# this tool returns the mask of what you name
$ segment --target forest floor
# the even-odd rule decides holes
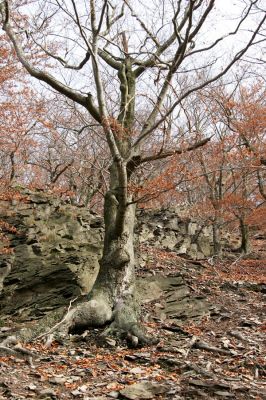
[[[47,349],[41,342],[21,345],[35,355],[32,360],[26,354],[21,359],[11,355],[0,357],[0,399],[96,399],[100,400],[109,399],[182,399],[266,399],[265,323],[264,318],[263,300],[266,290],[266,258],[265,241],[257,239],[254,243],[254,251],[247,256],[229,255],[223,258],[205,260],[194,262],[172,253],[147,249],[151,257],[145,272],[139,270],[140,274],[150,274],[161,273],[168,275],[180,273],[185,280],[194,296],[205,298],[217,307],[198,321],[187,321],[179,324],[152,319],[154,303],[148,303],[143,311],[151,316],[144,323],[149,333],[161,339],[157,346],[129,349],[124,342],[109,338],[103,342],[100,335],[101,331],[96,329],[87,331],[80,335],[74,335],[70,340],[63,344],[55,342]],[[1,336],[8,332],[10,326],[0,328]]]

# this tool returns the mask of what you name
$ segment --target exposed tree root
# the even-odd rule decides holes
[[[102,336],[113,336],[122,338],[127,340],[129,347],[135,347],[145,345],[158,344],[158,340],[148,336],[138,319],[137,313],[134,306],[130,305],[126,305],[122,302],[117,303],[113,310],[108,297],[98,293],[93,299],[83,302],[72,308],[71,307],[71,302],[67,312],[61,321],[57,323],[46,332],[34,337],[32,340],[46,339],[45,346],[49,347],[54,340],[63,340],[71,333],[84,331],[89,328],[98,327],[106,327]]]
[[[159,340],[148,335],[142,327],[141,327],[140,323],[127,323],[126,325],[120,326],[116,319],[103,331],[102,336],[113,336],[121,338],[127,341],[129,347],[140,347],[146,345],[151,345],[158,344]]]
[[[14,336],[8,336],[7,338],[3,340],[0,344],[0,355],[3,356],[11,356],[25,360],[32,366],[32,359],[36,357],[36,354],[35,354],[29,350],[23,347],[22,347],[20,343],[18,343],[18,339]]]
[[[112,309],[104,299],[99,297],[97,300],[93,299],[87,302],[83,302],[72,308],[69,306],[68,310],[63,319],[50,328],[48,331],[32,338],[33,340],[37,340],[46,338],[46,345],[48,348],[54,338],[58,339],[66,337],[71,331],[78,330],[84,330],[90,327],[99,327],[103,326],[112,319]]]
[[[76,298],[71,300],[69,305],[68,310],[66,314],[62,320],[57,323],[52,327],[50,328],[48,332],[42,334],[36,337],[35,339],[40,339],[47,336],[50,337],[48,336],[52,337],[52,332],[54,332],[58,327],[64,323],[71,308],[72,304],[77,298],[76,296]]]

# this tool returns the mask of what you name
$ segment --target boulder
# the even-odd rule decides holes
[[[23,200],[16,202],[10,202],[1,207],[0,219],[17,228],[15,232],[6,232],[13,254],[0,255],[0,287],[2,291],[0,295],[0,314],[14,314],[24,319],[30,319],[43,316],[46,311],[67,304],[72,297],[89,292],[98,273],[103,237],[102,219],[97,215],[89,212],[85,207],[74,207],[42,192],[36,193],[25,189]]]
[[[138,214],[138,223],[136,231],[137,240],[140,244],[144,244],[171,251],[173,251],[179,254],[186,255],[193,259],[203,259],[212,255],[212,231],[210,227],[205,227],[196,221],[184,217],[181,212],[180,214],[178,209],[164,209],[153,211],[140,210]]]

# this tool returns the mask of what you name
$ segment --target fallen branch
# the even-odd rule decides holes
[[[3,356],[19,356],[16,351],[8,347],[2,346],[0,346],[0,355]]]
[[[199,374],[213,379],[217,379],[217,376],[209,371],[206,370],[196,365],[189,362],[186,362],[187,367],[192,370],[193,370]]]
[[[242,335],[240,332],[236,331],[228,331],[228,335],[229,334],[233,337],[234,337],[239,340],[244,341],[250,342],[250,340]]]
[[[213,346],[208,345],[206,342],[201,341],[198,340],[193,344],[193,348],[201,349],[212,352],[216,352],[222,354],[229,355],[233,355],[231,351],[223,349]]]
[[[22,347],[18,342],[17,338],[14,336],[10,336],[0,343],[0,355],[7,356],[11,356],[25,360],[32,366],[33,366],[32,361],[32,359],[36,357],[36,354],[27,349]],[[13,348],[8,347],[11,345],[15,345]]]

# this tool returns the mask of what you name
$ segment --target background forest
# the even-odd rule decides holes
[[[146,0],[0,0],[0,339],[0,397],[20,400],[25,398],[66,399],[160,399],[187,400],[206,398],[262,399],[265,394],[265,377],[263,303],[265,291],[266,173],[265,5],[263,0]]]
[[[255,54],[236,60],[227,77],[220,77],[206,87],[192,91],[189,97],[179,102],[178,108],[163,120],[153,137],[143,144],[143,151],[148,157],[157,152],[158,160],[150,159],[144,166],[140,165],[135,173],[134,179],[128,186],[140,208],[154,208],[178,206],[186,213],[213,227],[215,253],[219,253],[219,230],[224,229],[238,231],[242,237],[241,250],[248,252],[250,227],[265,228],[265,170],[266,158],[265,129],[266,125],[264,62],[261,56],[263,34],[257,41]],[[1,196],[12,196],[11,188],[28,187],[52,192],[76,205],[85,205],[99,213],[103,213],[103,200],[109,184],[109,169],[111,161],[105,134],[100,124],[78,105],[30,79],[26,71],[22,68],[10,46],[6,35],[2,34],[0,50],[0,95],[1,103],[0,128]],[[210,81],[211,65],[221,57],[214,51],[210,65],[195,67],[183,72],[183,81]],[[38,51],[31,42],[30,51],[34,54],[35,62],[47,65],[49,52],[40,47]],[[149,111],[140,105],[135,126],[148,118]],[[146,85],[156,85],[160,75],[147,77]],[[54,63],[49,68],[56,69]],[[201,148],[195,149],[192,143]]]

